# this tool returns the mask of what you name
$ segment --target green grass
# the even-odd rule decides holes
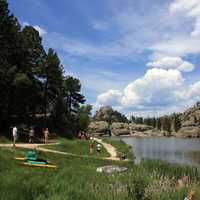
[[[119,140],[117,139],[113,140],[115,139],[109,138],[104,138],[103,141],[112,145],[117,149],[117,153],[119,157],[123,154],[127,154],[128,158],[128,159],[133,160],[134,154],[133,156],[132,148],[125,143],[125,142],[120,139]]]
[[[200,172],[195,168],[171,164],[162,161],[144,160],[140,165],[135,165],[131,162],[114,161],[102,160],[94,158],[83,158],[40,152],[40,157],[48,160],[59,167],[55,170],[40,168],[24,167],[19,165],[19,161],[14,160],[13,157],[18,156],[24,156],[26,151],[21,149],[5,148],[0,148],[0,200],[17,200],[15,199],[25,200],[108,200],[182,200],[192,188],[196,191],[197,198],[194,200],[200,200]],[[116,164],[121,166],[125,166],[129,169],[123,173],[108,174],[95,172],[97,167],[111,164]],[[179,189],[176,185],[178,179],[186,175],[191,178],[191,182],[185,187]]]
[[[0,136],[0,143],[12,143],[12,140],[9,139],[4,136]]]
[[[74,139],[70,140],[63,138],[59,138],[57,141],[61,143],[58,145],[49,145],[44,147],[47,148],[60,151],[65,152],[71,153],[79,155],[89,155],[89,144],[93,142],[90,140],[84,140]],[[96,148],[97,142],[94,142],[94,151],[92,155],[93,156],[109,157],[109,154],[103,146],[100,155],[97,154]]]

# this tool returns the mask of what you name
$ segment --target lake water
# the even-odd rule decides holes
[[[196,166],[200,166],[200,139],[196,138],[194,139],[172,138],[163,137],[147,138],[138,138],[128,137],[123,139],[125,142],[133,147],[134,154],[136,157],[135,163],[139,163],[141,159],[146,158],[155,159],[159,159],[167,161],[172,162],[183,164],[187,164]]]

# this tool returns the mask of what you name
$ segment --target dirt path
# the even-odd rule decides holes
[[[103,146],[107,151],[110,155],[111,156],[106,159],[113,160],[119,160],[121,159],[117,156],[117,152],[115,147],[114,147],[110,144],[103,142],[102,139],[94,138],[93,137],[94,140],[103,145]]]
[[[40,146],[53,145],[57,145],[61,143],[50,143],[46,144],[36,143],[32,144],[26,143],[17,143],[16,146],[18,148],[26,148],[31,149],[38,148]],[[13,144],[0,144],[0,147],[13,147]]]

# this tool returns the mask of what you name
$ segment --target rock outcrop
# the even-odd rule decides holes
[[[176,136],[180,137],[184,137],[195,138],[200,137],[200,127],[196,126],[185,126],[187,127],[183,127],[177,132]]]
[[[134,135],[135,133],[142,132],[147,132],[154,129],[152,128],[154,127],[146,125],[142,124],[140,124],[130,123],[129,126],[130,134]]]
[[[90,133],[101,133],[105,132],[109,130],[109,126],[108,122],[104,121],[93,121],[95,122],[91,122],[89,125],[88,130]]]
[[[105,121],[109,123],[110,124],[112,124],[114,122],[121,122],[125,123],[129,121],[128,120],[125,115],[124,115],[117,111],[112,109],[112,107],[106,106],[102,107],[96,112],[96,113],[94,117],[94,121]]]
[[[128,135],[130,134],[129,125],[128,123],[122,123],[114,122],[113,124],[112,122],[111,128],[111,132],[115,135],[117,136],[122,135]]]

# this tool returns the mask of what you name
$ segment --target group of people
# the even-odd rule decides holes
[[[79,131],[77,135],[77,138],[80,139],[84,139],[89,140],[90,138],[90,134],[83,131]]]
[[[16,126],[15,125],[12,129],[13,143],[13,147],[15,147],[17,139],[18,139],[18,130]],[[35,133],[34,128],[32,127],[30,127],[28,135],[29,135],[29,143],[34,143]],[[46,143],[48,143],[49,133],[49,132],[48,128],[44,128],[46,129],[43,129],[44,141]]]

